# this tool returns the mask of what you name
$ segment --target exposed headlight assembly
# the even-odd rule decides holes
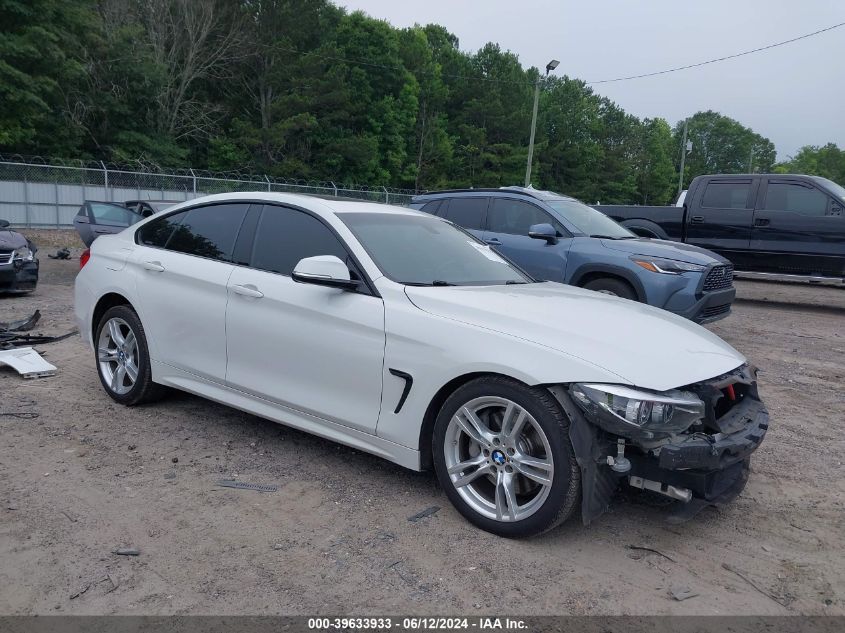
[[[33,261],[34,257],[33,253],[28,246],[22,246],[14,251],[13,260],[16,261],[21,261],[28,262]]]
[[[704,404],[694,393],[678,390],[656,393],[614,385],[576,383],[569,388],[575,402],[585,413],[588,419],[611,433],[641,439],[659,439],[683,431],[703,418],[705,410]]]
[[[673,260],[640,256],[634,256],[629,259],[641,267],[652,272],[666,274],[678,275],[685,272],[700,272],[705,270],[706,266],[702,265]]]

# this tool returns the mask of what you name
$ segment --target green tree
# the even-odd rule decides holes
[[[776,154],[773,143],[735,120],[713,111],[697,112],[688,121],[688,138],[692,143],[693,149],[687,156],[685,167],[684,182],[685,187],[696,176],[704,174],[735,173],[759,172],[770,172],[775,162]],[[683,131],[683,121],[676,125],[674,133],[679,160]]]
[[[829,143],[821,147],[815,146],[803,146],[796,155],[783,162],[776,165],[774,171],[778,173],[793,173],[822,176],[842,185],[845,181],[845,150],[840,149],[835,143]]]
[[[636,159],[638,202],[644,205],[661,205],[668,204],[674,195],[677,179],[677,172],[673,163],[673,156],[675,145],[669,124],[664,119],[645,119],[640,127],[641,140]]]
[[[0,118],[0,147],[3,151],[70,156],[78,153],[83,132],[77,124],[66,98],[71,87],[85,80],[85,68],[80,44],[94,24],[93,0],[70,2],[59,0],[0,0]]]

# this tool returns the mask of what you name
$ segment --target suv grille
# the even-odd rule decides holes
[[[702,290],[706,292],[710,291],[719,290],[732,287],[733,283],[733,265],[718,265],[711,269],[706,278]]]
[[[0,264],[6,264],[11,263],[14,251],[0,250]]]

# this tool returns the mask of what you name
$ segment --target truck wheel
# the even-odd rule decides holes
[[[583,286],[586,289],[635,301],[639,299],[631,285],[624,281],[612,278],[600,278],[591,281]]]

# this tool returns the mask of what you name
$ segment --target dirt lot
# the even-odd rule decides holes
[[[845,288],[835,287],[738,281],[740,299],[730,317],[710,327],[761,367],[761,390],[773,417],[769,435],[754,460],[750,482],[741,497],[723,511],[707,510],[692,522],[674,527],[663,522],[668,511],[650,498],[620,495],[613,510],[588,528],[570,523],[534,541],[506,541],[476,530],[453,510],[431,474],[410,472],[371,456],[188,395],[177,394],[154,406],[129,409],[114,404],[100,388],[91,354],[77,337],[38,348],[60,369],[56,377],[26,381],[7,368],[0,373],[0,614],[363,614],[385,613],[638,614],[845,614],[845,439]],[[43,315],[40,331],[59,334],[72,328],[72,282],[79,262],[49,261],[43,248],[41,285],[31,297],[0,297],[0,320],[20,318],[39,308]],[[214,484],[223,477],[280,486],[274,494],[222,488]],[[671,599],[668,589],[686,585],[699,595],[681,602]],[[111,551],[127,545],[141,549],[138,557],[116,556]],[[434,505],[438,513],[414,523],[408,517]],[[8,413],[36,413],[36,419],[15,418]]]

